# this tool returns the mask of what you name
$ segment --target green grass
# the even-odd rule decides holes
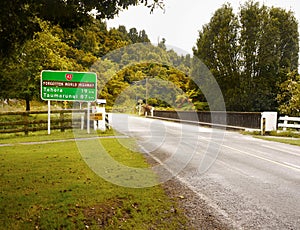
[[[255,136],[256,138],[263,139],[265,140],[278,142],[283,143],[294,145],[300,146],[300,139],[291,139],[281,138],[275,137],[277,138],[272,137],[260,136]]]
[[[70,142],[28,145],[17,144],[9,147],[0,147],[0,183],[1,187],[0,196],[0,214],[1,229],[88,229],[114,229],[184,229],[187,225],[187,221],[182,213],[176,206],[175,201],[168,197],[160,185],[140,189],[121,187],[108,182],[95,174],[83,160],[74,141]],[[125,149],[116,139],[101,139],[101,143],[116,160],[125,165],[136,167],[149,167],[142,155]],[[50,139],[48,135],[31,137],[15,137],[3,139],[1,141],[19,142]],[[57,133],[56,138],[68,137],[72,133]],[[90,145],[88,140],[85,145]],[[134,144],[133,140],[127,140]]]
[[[300,133],[289,130],[287,131],[272,131],[267,133],[267,135],[263,136],[261,136],[259,131],[249,132],[242,132],[242,134],[247,135],[252,135],[253,137],[265,140],[278,142],[283,143],[300,146]]]
[[[0,134],[0,144],[18,143],[27,142],[31,142],[50,141],[59,140],[74,139],[74,134],[73,130],[64,130],[66,131],[62,132],[59,130],[52,130],[50,135],[48,135],[47,131],[45,131],[29,132],[29,135],[25,135],[24,133],[4,134]],[[89,136],[86,132],[86,130],[81,130],[83,131],[76,131],[76,138],[85,137],[94,137],[96,134],[92,132]],[[103,132],[99,130],[97,134],[101,136],[120,135],[117,133],[113,130],[108,130],[104,132]]]

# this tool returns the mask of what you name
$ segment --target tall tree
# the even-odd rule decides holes
[[[139,41],[139,36],[138,32],[136,28],[131,28],[129,31],[128,35],[132,42],[133,43],[138,43]]]
[[[277,52],[279,56],[279,70],[281,74],[280,77],[280,83],[289,78],[287,74],[293,71],[298,69],[299,49],[299,38],[298,23],[292,11],[286,11],[282,9],[278,8],[271,8],[270,12],[270,16],[275,25],[278,29],[278,35],[280,39],[277,46]]]
[[[147,35],[145,30],[141,30],[139,33],[139,42],[143,42],[142,43],[146,42],[150,42],[150,40],[148,36],[149,35]]]
[[[240,40],[241,48],[241,56],[243,61],[242,82],[242,86],[244,94],[244,103],[249,110],[257,111],[266,110],[273,110],[277,108],[276,96],[278,92],[278,87],[286,78],[287,73],[291,70],[297,70],[297,66],[299,47],[298,39],[299,35],[297,30],[298,26],[293,14],[282,9],[276,8],[268,8],[265,6],[261,6],[257,3],[249,1],[242,7],[240,12],[241,28],[241,36]]]
[[[219,84],[225,99],[227,110],[253,111],[272,110],[277,108],[276,96],[278,93],[278,87],[282,82],[286,80],[286,76],[289,71],[297,70],[298,66],[299,39],[298,26],[297,22],[292,12],[288,12],[279,8],[269,8],[251,0],[242,5],[237,16],[234,15],[232,9],[229,5],[225,5],[215,12],[210,22],[201,29],[194,52],[195,56],[201,59],[210,69]]]
[[[263,36],[266,32],[264,26],[268,22],[267,15],[267,7],[260,8],[259,3],[253,3],[251,0],[242,7],[240,12],[241,30],[241,36],[240,40],[241,48],[241,56],[243,69],[241,75],[241,84],[243,104],[244,108],[248,110],[256,110],[260,92],[259,84],[261,83],[261,78],[260,71],[263,63],[268,56],[264,53],[265,50],[261,43]]]
[[[195,56],[205,63],[217,81],[222,91],[228,110],[237,110],[239,109],[237,101],[239,101],[240,95],[239,88],[240,90],[239,71],[239,64],[238,55],[239,51],[238,42],[238,19],[234,14],[231,5],[226,4],[216,11],[208,24],[203,27],[199,34],[196,46],[193,50]]]

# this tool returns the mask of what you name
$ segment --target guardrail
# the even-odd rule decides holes
[[[287,128],[300,129],[300,117],[293,117],[286,116],[282,117],[279,117],[279,121],[283,121],[283,123],[278,123],[278,127],[284,128],[283,129],[284,132],[285,130],[286,132]],[[289,122],[293,122],[294,123],[289,123]]]
[[[47,124],[48,122],[47,117],[48,111],[27,111],[23,112],[0,112],[0,134],[9,133],[17,133],[24,132],[26,136],[30,132],[46,130],[48,129]],[[75,119],[72,117],[72,113],[80,114],[86,118],[87,114],[87,110],[72,109],[68,110],[51,110],[51,130],[60,129],[63,133],[67,129],[71,129],[75,127],[82,128],[82,118]]]

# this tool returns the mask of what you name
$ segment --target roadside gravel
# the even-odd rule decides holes
[[[230,226],[226,223],[221,220],[222,218],[218,217],[218,216],[211,207],[208,206],[204,200],[203,200],[194,192],[185,185],[175,178],[164,183],[163,186],[168,196],[175,200],[180,208],[184,211],[184,213],[188,219],[191,229],[198,229],[209,230],[213,229],[218,230],[223,230],[232,229],[232,226]]]
[[[210,206],[204,199],[191,189],[184,183],[180,180],[180,176],[186,177],[185,173],[180,173],[179,178],[175,177],[163,183],[162,185],[167,195],[177,203],[179,208],[181,209],[188,220],[189,221],[185,227],[196,230],[200,229],[203,230],[231,230],[236,228],[226,221],[220,213],[217,213],[215,209]],[[145,155],[147,161],[150,165],[154,166],[159,163],[157,158],[153,158],[153,154],[149,155]],[[160,159],[158,160],[163,160],[166,155],[161,152],[159,153]]]

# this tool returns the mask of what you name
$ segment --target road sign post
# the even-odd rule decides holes
[[[50,107],[51,109],[50,100],[48,100],[48,133],[50,136],[51,130],[50,132],[51,128],[50,130],[51,121],[50,120],[51,114]]]
[[[43,70],[41,73],[41,98],[48,101],[48,134],[50,134],[50,101],[71,101],[88,102],[88,113],[89,115],[90,103],[96,101],[97,97],[97,77],[96,73],[90,72],[83,72],[61,71]],[[89,134],[89,122],[90,118],[87,116],[87,131]]]

